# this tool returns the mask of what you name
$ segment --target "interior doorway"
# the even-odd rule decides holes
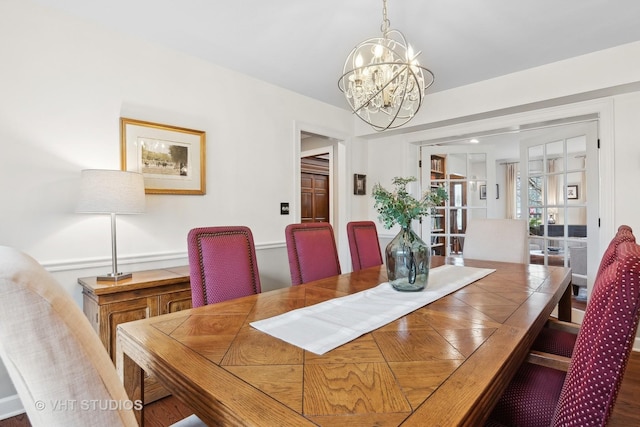
[[[424,142],[421,148],[422,162],[422,187],[427,188],[435,182],[448,188],[452,197],[448,205],[442,208],[442,221],[436,216],[423,227],[423,235],[430,236],[432,245],[442,242],[447,255],[457,255],[456,238],[464,242],[464,234],[450,227],[458,222],[451,214],[459,209],[458,205],[470,205],[468,198],[472,187],[477,186],[481,200],[486,202],[486,217],[499,218],[523,218],[529,222],[530,240],[530,263],[537,264],[571,266],[573,275],[574,290],[574,321],[580,321],[584,303],[590,292],[599,260],[602,229],[600,225],[603,207],[601,179],[603,157],[599,142],[602,124],[599,115],[590,114],[519,126],[518,132],[507,128],[498,128],[494,131],[486,131],[480,137],[472,134]],[[462,150],[470,153],[483,146],[495,159],[486,161],[486,179],[467,179],[467,203],[458,203],[455,189],[449,185],[455,181],[462,183],[466,180],[449,174],[453,172],[443,168],[443,177],[437,177],[435,165],[449,165],[454,154]],[[434,155],[443,160],[434,162]],[[462,187],[458,193],[463,194]]]
[[[300,156],[300,174],[299,178],[300,188],[300,197],[299,201],[300,211],[300,222],[325,222],[334,223],[334,212],[337,206],[335,200],[336,179],[334,151],[335,141],[329,137],[304,131],[302,131],[300,138],[301,143]]]
[[[300,187],[301,192],[300,198],[301,223],[317,222],[329,222],[330,202],[329,194],[330,178],[329,156],[327,152],[315,156],[302,157],[300,167],[301,172]]]
[[[293,195],[295,199],[292,204],[293,222],[302,222],[301,213],[301,158],[316,156],[326,157],[329,161],[328,190],[328,222],[333,226],[340,262],[345,272],[350,264],[350,255],[346,230],[349,214],[349,190],[352,181],[348,179],[350,175],[350,163],[348,159],[348,144],[350,136],[329,128],[321,127],[307,123],[296,123],[295,130],[296,142],[294,162],[295,160],[294,189]]]
[[[495,163],[493,147],[488,145],[474,145],[465,144],[444,146],[430,145],[421,146],[421,185],[423,189],[446,188],[449,198],[436,208],[428,220],[421,223],[422,236],[428,236],[433,255],[454,256],[462,256],[467,223],[470,219],[494,217],[496,200],[495,185],[495,168],[491,167]]]

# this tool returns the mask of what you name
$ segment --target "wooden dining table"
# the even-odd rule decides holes
[[[432,269],[445,263],[496,269],[493,273],[425,306],[322,355],[303,350],[251,327],[251,322],[371,288],[387,280],[384,265],[233,300],[119,325],[117,333],[117,367],[131,400],[142,397],[145,374],[151,374],[176,397],[185,403],[208,425],[286,426],[318,425],[323,426],[430,426],[481,425],[487,418],[506,386],[525,359],[534,340],[556,307],[560,320],[571,320],[570,268],[467,260],[434,256],[431,260]],[[143,409],[136,414],[142,426],[144,413]]]

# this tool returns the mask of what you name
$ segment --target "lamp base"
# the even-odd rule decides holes
[[[114,273],[110,273],[105,275],[97,277],[97,281],[107,281],[114,282],[122,280],[131,278],[132,277],[132,273],[120,273],[112,274]]]

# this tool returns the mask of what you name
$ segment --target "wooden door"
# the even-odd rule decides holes
[[[312,222],[329,222],[329,164],[328,160],[314,157],[301,159],[301,222],[305,223]]]

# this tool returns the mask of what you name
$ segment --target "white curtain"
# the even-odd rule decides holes
[[[552,175],[552,173],[556,172],[556,161],[559,159],[548,159],[548,171],[549,175],[547,177],[547,205],[558,205],[558,183],[557,175]]]
[[[515,219],[517,215],[517,192],[516,185],[518,170],[518,163],[506,163],[506,187],[505,192],[507,209],[506,214],[507,219]]]

